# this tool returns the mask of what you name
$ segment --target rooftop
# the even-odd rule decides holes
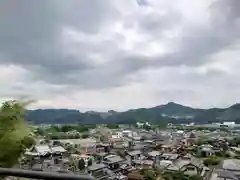
[[[227,159],[223,161],[223,169],[230,170],[240,170],[240,160],[238,159]]]

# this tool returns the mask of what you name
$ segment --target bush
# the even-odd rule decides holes
[[[215,153],[217,157],[224,157],[228,158],[232,156],[227,152],[224,152],[220,151]]]
[[[78,162],[78,169],[81,170],[85,168],[85,163],[84,159],[80,159]]]
[[[210,158],[206,158],[204,161],[204,165],[209,166],[214,165],[212,166],[217,165],[220,163],[220,160],[216,157],[208,157]]]
[[[89,159],[88,162],[88,166],[91,166],[93,164],[93,160],[91,159]]]
[[[157,177],[155,172],[152,170],[147,170],[149,171],[145,171],[144,174],[144,179],[147,180],[156,180]]]
[[[87,134],[82,134],[82,138],[84,139],[89,138],[89,135]]]

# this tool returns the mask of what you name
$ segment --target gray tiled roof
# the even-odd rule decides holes
[[[238,178],[233,174],[235,173],[225,170],[219,170],[218,169],[217,174],[219,178],[229,179],[238,180]]]
[[[197,167],[202,168],[203,166],[203,161],[200,159],[193,157],[192,157],[190,161],[190,163]]]
[[[240,160],[238,159],[227,159],[223,161],[223,169],[232,170],[240,170]]]
[[[99,164],[92,164],[92,165],[88,167],[88,170],[92,171],[104,168],[107,166],[101,163]]]
[[[135,156],[141,154],[141,151],[137,150],[133,151],[131,151],[127,153],[131,156]]]
[[[149,152],[148,155],[154,157],[160,155],[160,152],[156,151],[151,151],[153,152]]]
[[[124,161],[124,159],[119,156],[115,155],[111,156],[106,157],[107,161],[112,162],[110,163],[115,163]]]

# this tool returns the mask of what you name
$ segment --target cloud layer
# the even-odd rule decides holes
[[[240,49],[240,11],[240,0],[203,0],[199,1],[185,0],[178,1],[172,0],[84,0],[80,1],[76,0],[61,1],[55,0],[43,0],[39,1],[23,0],[1,0],[0,5],[0,81],[1,85],[0,100],[23,97],[27,97],[38,100],[34,107],[49,108],[77,108],[83,110],[93,109],[98,110],[116,109],[121,110],[131,108],[152,106],[170,101],[174,101],[185,104],[200,107],[223,106],[240,101],[238,94],[240,90],[240,71],[240,61],[239,57]]]

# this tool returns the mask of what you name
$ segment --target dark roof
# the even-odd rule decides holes
[[[107,166],[101,163],[97,164],[93,164],[87,168],[89,169],[87,170],[94,171],[100,169],[102,169],[106,167]]]
[[[119,156],[113,156],[105,158],[108,159],[106,160],[112,163],[115,163],[124,161],[124,159]]]

